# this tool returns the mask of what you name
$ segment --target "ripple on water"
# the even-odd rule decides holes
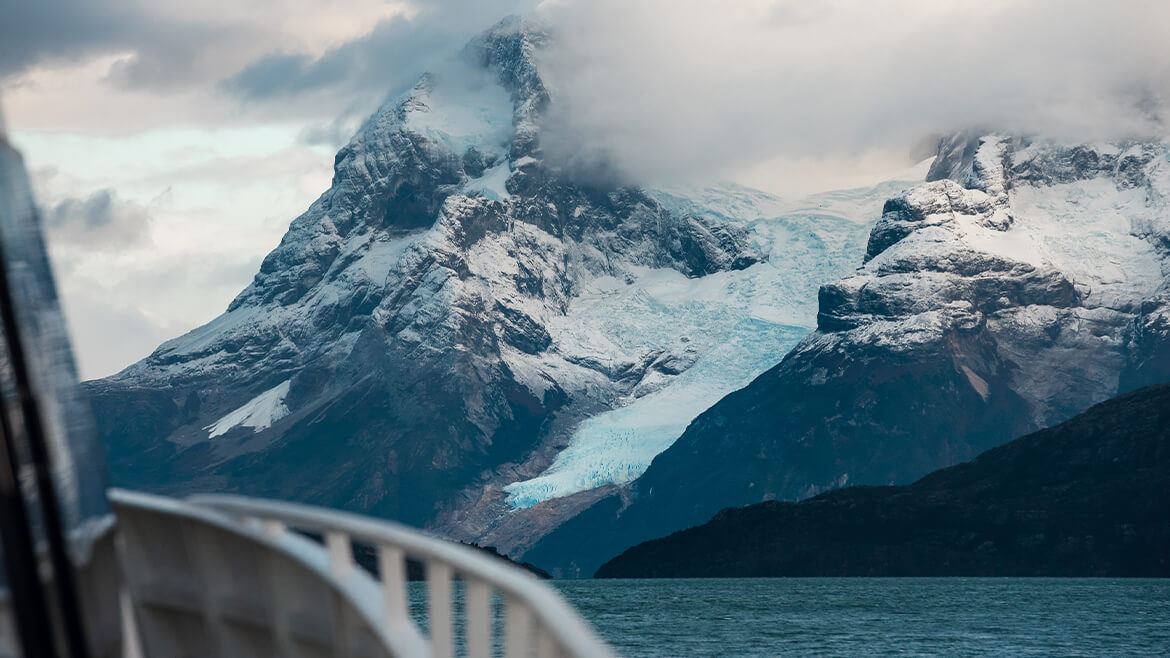
[[[654,657],[695,656],[934,656],[1096,656],[1101,655],[1170,656],[1170,581],[1138,579],[992,579],[828,578],[824,579],[631,580],[559,581],[554,583],[621,655]]]

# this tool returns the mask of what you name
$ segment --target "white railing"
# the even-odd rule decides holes
[[[269,538],[277,539],[295,530],[323,535],[333,576],[343,580],[357,568],[353,556],[353,542],[375,547],[385,619],[383,623],[392,628],[409,624],[422,633],[410,616],[407,581],[407,558],[423,563],[427,591],[428,655],[437,658],[449,658],[457,654],[475,658],[493,656],[496,639],[494,633],[493,593],[501,595],[504,609],[503,652],[507,657],[612,657],[612,652],[559,594],[527,572],[474,549],[428,536],[399,524],[336,511],[295,504],[223,495],[201,495],[187,499],[194,506],[212,509],[245,522],[258,524]],[[463,581],[462,640],[457,647],[452,584],[457,578]]]

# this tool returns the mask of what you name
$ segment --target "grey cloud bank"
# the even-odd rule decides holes
[[[257,35],[245,26],[193,20],[174,11],[175,3],[134,0],[12,0],[5,3],[0,28],[0,80],[13,77],[35,67],[67,64],[100,54],[126,53],[130,56],[109,71],[108,81],[116,86],[128,89],[166,90],[198,83],[217,52],[237,50]]]
[[[43,212],[44,225],[55,245],[72,245],[83,246],[88,249],[118,249],[147,239],[150,219],[148,210],[135,203],[119,200],[113,190],[103,189],[85,198],[66,198]]]
[[[126,12],[122,2],[87,2],[83,0],[15,0],[4,4],[0,30],[0,77],[17,73],[46,60],[63,60],[82,57],[96,51],[113,45],[124,39],[136,21],[132,12]]]
[[[168,305],[177,298],[187,307],[212,308],[245,286],[266,243],[257,238],[230,256],[209,248],[209,233],[192,232],[170,251],[150,258],[152,231],[160,247],[169,243],[164,230],[212,220],[237,234],[258,221],[259,198],[301,195],[261,219],[280,228],[323,188],[332,158],[291,144],[339,146],[387,93],[402,89],[506,14],[532,12],[555,33],[541,66],[554,98],[543,137],[547,158],[592,175],[620,176],[651,184],[729,179],[776,191],[790,182],[796,193],[856,184],[842,173],[872,161],[884,172],[903,166],[925,137],[977,124],[1082,139],[1164,131],[1170,93],[1170,3],[1160,0],[1033,0],[954,3],[920,0],[854,1],[537,0],[277,0],[262,4],[217,0],[11,0],[0,19],[0,84],[8,88],[17,142],[32,116],[39,132],[128,137],[154,132],[212,131],[279,135],[256,141],[278,167],[235,157],[196,166],[179,157],[153,164],[126,139],[126,152],[148,164],[150,178],[117,171],[55,198],[46,213],[56,250],[71,316],[121,341],[117,350],[91,343],[96,359],[88,374],[107,374],[199,320]],[[208,198],[206,214],[163,213],[149,199],[167,187]],[[300,191],[297,170],[323,174]],[[66,156],[49,163],[67,173],[78,166]],[[250,205],[241,205],[240,180],[251,186]],[[226,273],[223,281],[208,278],[206,269]],[[44,73],[78,67],[57,79]]]
[[[340,126],[353,127],[355,114],[368,115],[374,103],[389,94],[394,95],[412,86],[421,74],[459,50],[472,37],[506,15],[533,10],[536,0],[446,0],[418,4],[416,14],[396,16],[380,21],[364,36],[341,44],[315,57],[302,52],[269,52],[220,82],[219,88],[249,106],[290,103],[306,107],[314,106],[330,108],[316,115],[341,114],[332,124],[320,123],[306,128],[304,139],[307,143],[329,142],[335,145],[341,141],[336,134]]]
[[[877,3],[843,1],[714,3],[689,0],[593,0],[548,2],[541,8],[556,29],[558,46],[546,55],[555,102],[548,148],[569,161],[607,161],[631,174],[664,178],[725,176],[776,158],[851,158],[876,150],[906,155],[924,136],[978,125],[1085,140],[1166,131],[1158,110],[1170,95],[1170,2],[1139,0],[1105,3],[1080,0],[982,3],[976,5],[905,0]]]
[[[1158,115],[1170,92],[1170,4],[1159,0],[986,2],[975,5],[906,0],[873,3],[833,0],[817,3],[759,0],[726,3],[692,0],[444,0],[400,4],[405,10],[372,23],[366,33],[315,54],[278,37],[257,17],[195,17],[182,3],[133,0],[19,0],[10,4],[0,28],[0,79],[44,63],[83,59],[97,52],[122,51],[131,55],[113,66],[106,79],[114,85],[163,93],[184,85],[233,99],[248,116],[315,121],[304,130],[305,143],[334,143],[380,98],[413,84],[418,74],[460,48],[472,35],[510,13],[533,12],[543,17],[556,35],[544,63],[555,98],[545,145],[551,157],[588,169],[614,168],[641,178],[720,177],[782,158],[841,159],[875,151],[905,155],[923,136],[980,124],[1082,138],[1164,130]],[[273,16],[302,12],[308,0],[283,0],[272,7]],[[346,13],[346,3],[329,7]]]

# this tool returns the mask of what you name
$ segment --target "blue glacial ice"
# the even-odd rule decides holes
[[[608,345],[627,355],[654,349],[693,355],[694,363],[679,375],[665,379],[657,390],[635,392],[623,405],[585,420],[576,428],[569,444],[541,475],[505,486],[509,505],[520,508],[605,485],[631,482],[644,472],[654,457],[669,447],[696,416],[730,392],[742,387],[775,364],[815,326],[818,287],[859,266],[870,226],[879,215],[884,200],[925,177],[924,164],[890,181],[868,188],[827,193],[792,202],[733,185],[701,190],[657,191],[654,195],[671,209],[738,222],[748,227],[768,261],[737,272],[724,272],[692,280],[673,270],[644,270],[630,282],[606,278],[596,280],[573,305],[556,334],[560,343],[575,342],[578,354],[592,346]],[[611,351],[597,346],[599,357]]]

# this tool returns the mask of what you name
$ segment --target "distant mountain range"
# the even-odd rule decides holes
[[[890,199],[873,229],[857,273],[820,288],[818,327],[776,366],[701,414],[625,493],[603,499],[545,537],[524,558],[561,573],[587,574],[631,545],[706,521],[720,509],[770,500],[798,500],[849,484],[908,484],[930,471],[967,460],[987,449],[1064,420],[1098,402],[1141,385],[1170,381],[1170,278],[1170,148],[1164,143],[1070,145],[1046,140],[965,134],[943,141],[926,182]]]
[[[935,472],[910,485],[891,487],[851,487],[829,492],[798,503],[770,502],[724,510],[705,524],[633,547],[601,567],[598,577],[893,576],[1170,576],[1170,384],[1145,388],[1104,402],[1064,423],[987,451],[972,461]]]
[[[633,544],[706,521],[721,508],[775,499],[796,500],[849,484],[901,484],[1073,415],[1121,391],[1170,379],[1170,150],[1163,141],[1079,144],[977,131],[944,139],[934,160],[880,185],[790,201],[730,184],[706,189],[655,189],[593,177],[548,158],[541,147],[545,115],[557,100],[542,76],[539,54],[556,40],[541,24],[510,17],[469,43],[458,61],[422,76],[415,87],[385,103],[336,156],[332,186],[298,219],[226,312],[110,378],[86,383],[116,485],[175,494],[219,490],[302,501],[395,518],[459,540],[492,546],[563,576],[585,575]]]

